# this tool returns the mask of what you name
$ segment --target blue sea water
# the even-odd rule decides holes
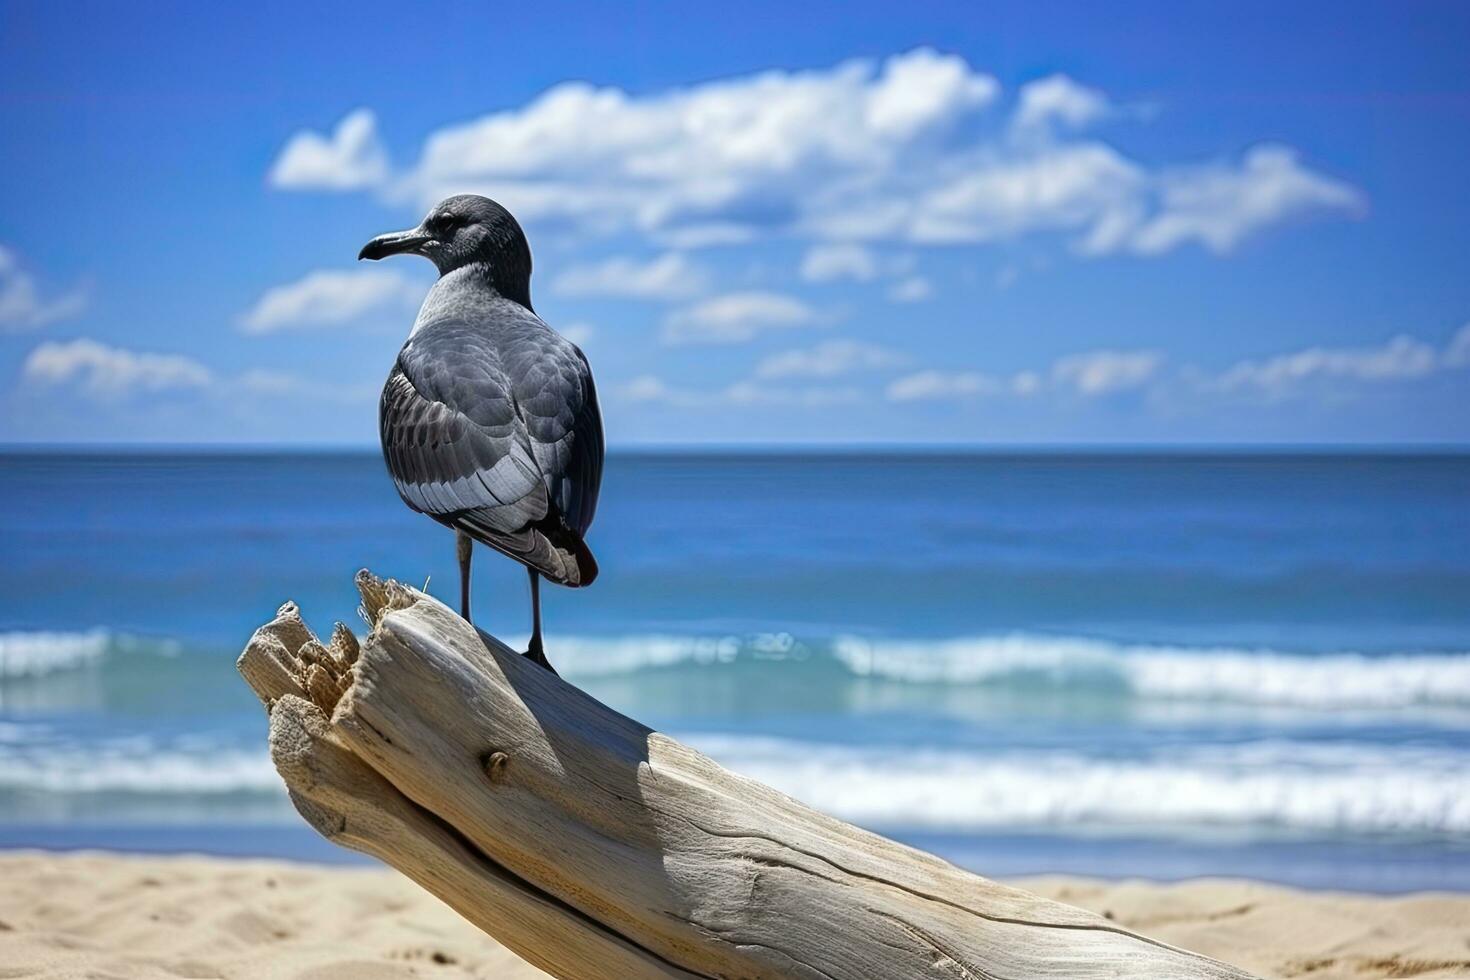
[[[590,590],[544,590],[548,655],[566,677],[606,702],[816,806],[994,875],[1049,871],[1166,877],[1221,873],[1363,889],[1470,888],[1470,456],[1439,454],[882,454],[796,452],[612,454],[592,540],[604,573]],[[375,453],[132,454],[9,453],[0,467],[0,844],[184,849],[338,859],[295,818],[264,753],[265,716],[232,667],[244,640],[289,597],[319,631],[356,619],[352,573],[361,566],[420,585],[451,602],[457,594],[452,535],[400,504]],[[476,621],[514,643],[529,629],[525,574],[483,549],[476,560]]]

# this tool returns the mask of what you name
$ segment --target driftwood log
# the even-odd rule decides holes
[[[467,624],[447,607],[419,591],[361,572],[357,580],[370,633],[362,644],[340,623],[327,645],[316,640],[291,603],[253,636],[238,663],[243,676],[269,709],[270,752],[299,812],[328,840],[378,857],[412,878],[504,945],[554,976],[579,980],[649,977],[802,978],[1239,978],[1247,975],[1230,966],[1144,938],[1096,915],[975,876],[929,855],[833,819],[759,783],[729,772],[699,753],[608,708]],[[874,758],[874,766],[902,766],[902,758]]]

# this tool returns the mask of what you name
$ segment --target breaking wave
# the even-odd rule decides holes
[[[44,631],[22,631],[0,632],[0,679],[38,676],[82,667],[100,661],[112,646],[113,636],[102,628],[78,632]]]
[[[934,639],[871,638],[848,635],[808,640],[781,633],[706,636],[654,633],[616,636],[552,635],[547,646],[559,671],[575,680],[630,678],[646,673],[692,668],[737,668],[759,665],[784,683],[837,681],[974,688],[1023,694],[1074,694],[1159,701],[1214,702],[1313,709],[1352,708],[1388,709],[1416,706],[1470,706],[1470,652],[1302,653],[1263,648],[1174,646],[1118,643],[1099,639],[1026,633]],[[176,641],[140,638],[98,629],[74,632],[0,632],[0,682],[93,669],[121,653],[169,658],[185,667]]]
[[[1074,753],[1011,751],[902,750],[887,765],[872,747],[860,748],[773,738],[692,734],[686,739],[729,767],[851,821],[873,827],[966,830],[1017,826],[1067,828],[1187,826],[1222,827],[1260,826],[1333,833],[1460,834],[1470,830],[1470,786],[1461,755],[1441,749],[1370,748],[1359,744],[1312,746],[1285,741],[1188,748],[1144,758],[1102,758]]]
[[[1373,655],[1347,652],[1308,654],[1262,649],[1122,644],[1088,638],[1026,634],[938,639],[871,639],[842,635],[829,642],[806,644],[785,634],[759,634],[748,637],[687,637],[659,634],[608,638],[556,637],[553,652],[558,668],[571,677],[612,677],[688,665],[718,665],[763,660],[783,660],[794,670],[837,670],[852,678],[903,684],[987,687],[1000,690],[1106,692],[1146,699],[1226,702],[1320,708],[1347,707],[1389,708],[1416,705],[1470,705],[1470,652],[1409,652]]]
[[[1003,750],[862,746],[742,734],[683,732],[678,737],[740,773],[763,782],[844,819],[879,829],[979,831],[1018,827],[1072,830],[1271,827],[1289,831],[1340,834],[1458,835],[1470,832],[1470,787],[1460,754],[1443,748],[1265,740],[1233,744],[1180,746],[1138,757],[1014,748]],[[20,794],[78,801],[99,796],[152,799],[169,808],[187,808],[188,802],[241,797],[281,805],[281,784],[264,749],[136,738],[89,745],[10,742],[0,757],[0,798]]]

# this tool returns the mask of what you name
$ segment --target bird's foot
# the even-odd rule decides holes
[[[542,645],[539,641],[539,638],[533,638],[530,648],[523,655],[523,656],[554,674],[558,674],[550,664],[545,655]]]

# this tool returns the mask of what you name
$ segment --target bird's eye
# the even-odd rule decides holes
[[[456,217],[449,213],[443,213],[436,218],[433,223],[435,227],[440,233],[445,234],[452,232],[458,223]]]

